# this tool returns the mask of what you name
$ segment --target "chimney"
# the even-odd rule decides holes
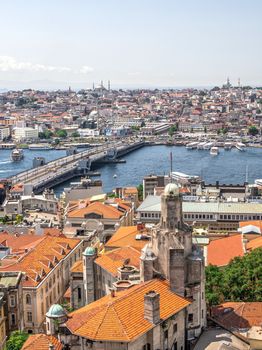
[[[154,291],[150,291],[144,295],[144,318],[153,324],[157,324],[160,320],[160,294]]]

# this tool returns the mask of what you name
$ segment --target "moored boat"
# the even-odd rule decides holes
[[[219,153],[219,148],[217,147],[212,147],[210,151],[210,154],[213,156],[217,156]]]

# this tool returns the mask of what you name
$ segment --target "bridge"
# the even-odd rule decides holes
[[[131,152],[144,146],[146,144],[142,141],[136,141],[123,144],[122,142],[114,143],[98,146],[72,155],[66,156],[50,162],[46,164],[17,174],[9,178],[9,180],[12,186],[18,184],[31,185],[34,193],[41,193],[45,188],[49,188],[62,183],[77,176],[83,176],[89,173],[95,163],[103,163],[114,162],[118,159]]]

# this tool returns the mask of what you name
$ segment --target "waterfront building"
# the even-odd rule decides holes
[[[164,187],[170,182],[170,178],[168,176],[162,175],[150,175],[143,178],[143,201],[149,195],[154,195],[155,193],[155,188],[160,187]]]
[[[4,141],[5,139],[9,138],[10,134],[11,134],[10,131],[10,127],[8,126],[0,125],[0,141]]]
[[[39,135],[38,129],[33,128],[29,127],[18,127],[14,128],[14,136],[15,140],[21,142],[19,141],[28,140],[33,140],[38,139],[38,133]]]
[[[37,237],[39,240],[32,245],[34,246],[27,245],[26,251],[19,255],[19,238],[23,241],[23,236],[20,236],[15,242],[16,246],[16,250],[12,252],[12,247],[9,247],[9,253],[1,260],[2,264],[0,271],[6,273],[21,271],[24,275],[22,279],[23,318],[24,324],[24,330],[30,333],[36,333],[44,331],[44,327],[45,314],[53,303],[61,302],[64,294],[69,285],[70,275],[70,267],[81,257],[83,246],[81,241],[77,239],[70,239],[62,237],[50,237],[52,236]]]
[[[43,211],[41,212],[56,214],[58,209],[58,201],[55,195],[53,190],[46,190],[40,195],[36,195],[32,192],[31,194],[27,195],[22,194],[24,189],[19,187],[15,191],[11,191],[9,196],[5,200],[2,206],[4,210],[4,214],[8,216],[15,216],[18,214],[22,214],[28,211],[32,210]]]
[[[193,223],[197,226],[205,226],[211,231],[237,231],[240,221],[258,220],[262,220],[262,204],[255,202],[223,202],[217,201],[213,202],[189,201],[183,201],[183,218],[186,223],[193,224]],[[154,223],[159,222],[161,211],[161,196],[148,196],[141,205],[137,208],[137,215],[136,219],[144,223]]]

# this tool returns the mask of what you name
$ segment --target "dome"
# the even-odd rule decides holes
[[[49,309],[47,313],[46,314],[47,317],[54,318],[58,318],[63,317],[67,314],[66,313],[62,306],[58,304],[53,304]]]
[[[173,195],[178,196],[179,194],[179,189],[178,185],[177,185],[173,183],[169,183],[168,186],[167,184],[164,190],[164,194],[167,195]]]
[[[87,247],[84,252],[83,255],[88,256],[94,255],[96,252],[95,248],[91,247]]]

